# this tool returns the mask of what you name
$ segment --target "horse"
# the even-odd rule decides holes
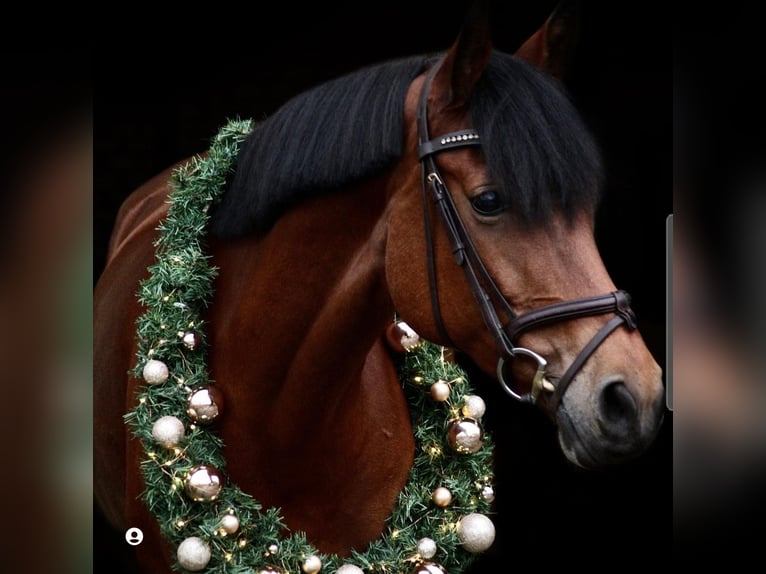
[[[537,404],[556,426],[563,456],[579,467],[598,468],[638,457],[651,444],[661,425],[663,397],[662,373],[637,330],[627,295],[615,287],[599,255],[592,228],[602,175],[599,152],[581,119],[555,79],[567,48],[566,17],[555,13],[512,55],[493,51],[487,19],[471,15],[451,47],[443,55],[410,57],[363,69],[300,94],[254,128],[238,155],[235,172],[221,202],[213,208],[208,250],[218,270],[214,302],[206,312],[212,377],[225,397],[226,410],[217,428],[228,453],[227,475],[266,506],[280,508],[291,531],[302,531],[323,552],[347,555],[379,537],[412,465],[414,444],[408,410],[394,364],[402,333],[391,327],[395,315],[425,339],[446,346],[500,383],[507,395]],[[95,496],[107,519],[119,528],[140,524],[146,537],[135,553],[145,572],[169,572],[171,555],[140,495],[144,488],[139,469],[143,449],[122,422],[143,382],[130,374],[136,354],[135,323],[142,310],[134,291],[153,262],[157,227],[165,216],[173,166],[139,188],[122,204],[109,245],[108,262],[94,292]]]

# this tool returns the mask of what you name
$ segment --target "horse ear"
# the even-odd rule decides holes
[[[491,33],[489,19],[489,0],[475,0],[468,6],[460,34],[444,58],[433,80],[432,91],[441,107],[459,107],[467,104],[476,83],[482,74],[492,51]]]
[[[579,2],[571,0],[561,0],[544,24],[516,51],[515,55],[551,75],[561,79],[563,77],[579,33]]]

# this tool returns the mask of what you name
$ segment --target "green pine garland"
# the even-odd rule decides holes
[[[302,533],[283,534],[288,531],[277,509],[262,509],[260,504],[228,479],[219,497],[211,502],[193,502],[184,492],[184,480],[190,469],[199,464],[212,465],[226,475],[222,441],[211,426],[197,425],[186,413],[189,391],[199,385],[212,385],[206,366],[205,325],[200,316],[213,295],[212,283],[217,271],[203,250],[209,205],[219,200],[235,161],[240,143],[253,128],[252,121],[234,120],[225,125],[213,139],[207,156],[195,158],[174,172],[167,216],[158,228],[161,233],[156,243],[156,263],[150,267],[150,277],[141,282],[138,297],[146,312],[137,320],[138,354],[133,376],[141,377],[144,365],[151,359],[163,361],[170,375],[166,382],[143,386],[137,396],[137,405],[124,416],[134,435],[141,440],[145,454],[141,467],[146,488],[142,497],[159,523],[162,534],[176,547],[188,537],[200,537],[212,552],[204,573],[254,574],[269,566],[283,573],[301,573],[304,561],[311,555],[321,558],[323,574],[333,573],[344,564],[354,564],[367,573],[409,573],[423,561],[417,550],[418,541],[426,536],[436,541],[437,551],[432,559],[453,574],[459,574],[476,556],[461,547],[457,524],[468,513],[490,513],[493,443],[487,435],[481,449],[473,454],[458,454],[451,449],[446,434],[450,424],[460,418],[466,397],[474,394],[461,368],[443,358],[444,349],[425,341],[404,354],[398,369],[409,404],[417,448],[412,470],[382,537],[348,558],[319,554]],[[158,418],[170,415],[184,423],[185,434],[176,445],[166,448],[155,442],[151,431]],[[447,400],[439,403],[430,396],[430,385],[439,380],[449,382],[451,391]],[[453,502],[443,509],[432,502],[432,494],[437,487],[449,488]],[[239,519],[239,527],[232,535],[222,531],[221,518],[232,513]],[[193,350],[184,345],[183,336],[191,331],[198,340]]]

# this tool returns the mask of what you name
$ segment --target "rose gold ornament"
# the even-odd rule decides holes
[[[434,562],[425,561],[421,563],[412,570],[412,574],[448,574],[446,569],[442,566]]]
[[[222,393],[214,386],[201,386],[193,390],[190,394],[187,400],[187,414],[196,422],[203,424],[210,424],[220,417],[223,411],[223,407],[224,401]]]
[[[461,454],[469,454],[477,452],[483,445],[484,432],[480,424],[477,420],[469,418],[462,418],[454,421],[449,425],[447,436],[448,442],[452,449]]]
[[[200,465],[191,469],[187,474],[184,481],[184,486],[186,494],[193,500],[199,502],[208,502],[216,500],[222,491],[224,483],[223,477],[219,470],[212,466],[208,465]]]

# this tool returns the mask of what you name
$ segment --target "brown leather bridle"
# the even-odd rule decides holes
[[[447,344],[454,347],[446,330],[442,316],[436,280],[436,264],[427,189],[431,189],[432,197],[448,236],[455,262],[464,270],[471,291],[487,327],[496,342],[499,358],[497,368],[498,381],[508,394],[519,401],[535,403],[543,391],[552,393],[548,403],[554,413],[568,386],[590,356],[613,331],[623,324],[630,330],[636,329],[636,317],[630,306],[630,296],[623,290],[545,306],[520,315],[514,311],[489,273],[471,239],[436,163],[436,155],[456,148],[481,145],[480,136],[474,129],[465,129],[430,138],[428,126],[428,94],[438,63],[430,71],[425,80],[420,97],[417,120],[419,144],[418,153],[422,168],[422,189],[428,269],[432,310],[439,333]],[[532,350],[514,345],[517,337],[527,330],[555,322],[615,312],[615,316],[602,326],[571,364],[555,385],[546,378],[547,361]],[[519,355],[533,359],[537,365],[530,392],[522,394],[513,390],[506,379],[505,365]],[[504,326],[496,309],[496,304],[508,320]]]

